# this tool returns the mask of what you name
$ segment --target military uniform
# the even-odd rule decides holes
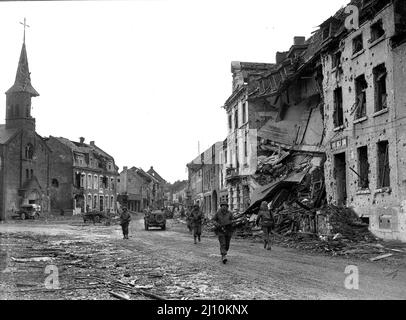
[[[128,239],[128,232],[129,234],[128,228],[129,230],[129,224],[131,220],[131,216],[129,212],[128,213],[127,208],[123,208],[123,210],[120,215],[120,224],[122,228],[123,236],[124,239]]]
[[[228,209],[228,204],[224,203],[221,203],[220,206],[221,207],[213,217],[213,221],[216,226],[216,233],[218,237],[220,245],[220,251],[222,258],[224,265],[227,261],[226,256],[228,252],[233,231],[233,227],[232,225],[233,219],[233,215]]]
[[[201,237],[202,225],[203,214],[200,210],[198,206],[195,206],[192,211],[190,215],[191,225],[193,231],[194,241],[195,245],[197,242],[196,240],[198,239],[199,243],[201,241]]]
[[[274,219],[270,209],[268,209],[268,205],[266,201],[263,201],[261,204],[256,221],[256,225],[260,224],[263,231],[264,247],[266,249],[271,250],[270,237],[270,235],[274,226]]]

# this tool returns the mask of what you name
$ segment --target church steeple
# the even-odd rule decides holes
[[[31,115],[31,98],[34,97],[39,96],[39,93],[35,90],[31,84],[30,72],[29,71],[25,40],[25,29],[26,25],[24,19],[24,38],[14,84],[6,93],[6,128],[25,128],[35,130],[35,120]]]

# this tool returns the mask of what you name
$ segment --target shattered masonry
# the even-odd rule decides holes
[[[354,0],[350,3],[359,8],[360,29],[348,31],[345,26],[346,13],[344,8],[322,23],[309,39],[295,37],[292,47],[286,52],[276,52],[276,64],[243,62],[231,62],[233,92],[224,105],[227,115],[228,136],[223,142],[219,156],[221,163],[217,177],[220,189],[220,199],[228,201],[231,210],[248,214],[255,213],[262,200],[273,201],[277,206],[303,209],[321,213],[318,208],[328,205],[345,206],[353,209],[375,235],[384,238],[406,241],[406,174],[405,151],[406,61],[406,2],[397,0]],[[197,176],[189,164],[189,184],[190,199],[196,200],[199,192],[191,191],[205,184],[205,175]],[[320,215],[316,220],[320,220],[319,229],[326,229],[326,223]],[[308,224],[300,228],[314,232]]]

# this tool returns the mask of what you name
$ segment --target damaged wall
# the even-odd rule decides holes
[[[325,101],[324,114],[326,134],[325,145],[327,156],[325,166],[326,186],[329,203],[353,207],[357,214],[369,218],[371,230],[377,235],[385,238],[405,240],[403,213],[400,208],[402,189],[399,183],[399,170],[400,160],[397,143],[399,134],[405,130],[397,126],[398,112],[404,105],[398,103],[399,96],[394,94],[395,83],[402,87],[397,90],[404,93],[405,74],[394,70],[400,66],[390,46],[390,39],[394,34],[394,15],[393,6],[389,4],[372,19],[366,22],[357,30],[352,32],[342,40],[337,51],[330,50],[322,59],[324,77],[323,86]],[[383,26],[384,34],[377,37],[374,33],[378,24]],[[337,87],[342,89],[342,106],[337,97]],[[333,62],[337,52],[342,52],[338,65]],[[335,120],[340,111],[342,107],[342,122]],[[369,163],[364,163],[365,154]],[[364,88],[363,83],[368,84]]]

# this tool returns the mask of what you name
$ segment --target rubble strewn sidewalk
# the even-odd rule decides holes
[[[307,210],[298,206],[287,207],[277,212],[274,217],[276,224],[273,231],[274,243],[282,246],[319,253],[325,253],[335,256],[355,256],[365,259],[372,259],[378,255],[391,253],[392,255],[383,257],[384,259],[389,257],[402,259],[406,257],[406,245],[396,247],[396,242],[390,244],[379,239],[372,234],[368,229],[368,225],[362,222],[352,210],[348,208],[340,208],[330,205],[320,209]],[[262,233],[261,228],[255,226],[256,215],[247,216],[243,213],[239,213],[234,216],[235,234],[236,237],[262,241]],[[214,225],[209,221],[205,224],[204,229],[209,232],[214,232]],[[324,231],[321,233],[316,231]]]

